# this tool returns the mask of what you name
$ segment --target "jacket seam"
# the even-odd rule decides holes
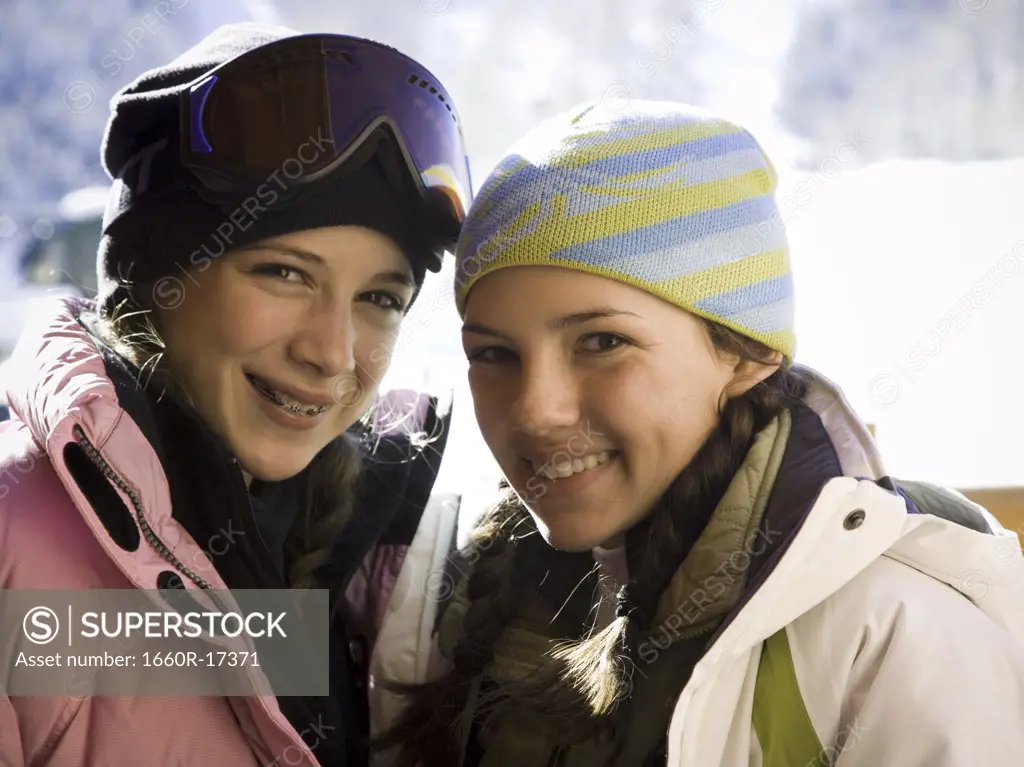
[[[54,724],[51,728],[38,753],[34,756],[29,766],[45,764],[60,739],[66,732],[85,699],[84,697],[80,698],[65,697],[63,706]]]

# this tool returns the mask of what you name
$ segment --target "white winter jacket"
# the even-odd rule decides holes
[[[675,707],[668,734],[668,767],[808,767],[833,764],[839,767],[965,767],[1024,764],[1024,566],[1019,539],[990,520],[997,534],[989,535],[928,514],[910,514],[903,499],[874,483],[887,474],[867,429],[853,413],[839,389],[822,377],[808,400],[827,429],[848,477],[833,479],[824,488],[796,538],[763,585],[696,666]]]

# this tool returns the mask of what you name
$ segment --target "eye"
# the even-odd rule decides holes
[[[594,353],[598,353],[607,352],[626,345],[630,342],[624,337],[617,334],[605,332],[599,332],[586,335],[580,340],[580,346],[583,351]]]
[[[401,312],[405,311],[405,305],[401,298],[387,291],[369,291],[361,295],[360,298],[376,305],[386,310]]]
[[[258,265],[254,268],[252,272],[259,274],[273,277],[282,281],[297,284],[304,284],[309,282],[309,277],[307,273],[300,269],[281,263],[276,262]]]
[[[498,346],[472,348],[466,352],[467,360],[471,363],[478,362],[486,364],[499,364],[513,362],[517,359],[516,354],[511,350],[507,348]]]

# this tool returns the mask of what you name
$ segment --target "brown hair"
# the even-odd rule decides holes
[[[329,559],[331,547],[351,515],[360,465],[359,452],[354,440],[343,434],[319,453],[307,471],[311,484],[303,495],[306,501],[284,543],[287,582],[292,589],[327,588],[316,581],[315,572]],[[138,382],[142,387],[173,391],[188,403],[194,402],[186,386],[161,363],[165,348],[154,312],[138,299],[137,295],[152,295],[144,284],[131,288],[120,286],[108,302],[82,317],[95,336],[139,371]]]
[[[718,424],[689,465],[684,468],[648,515],[626,534],[632,580],[617,593],[616,618],[600,632],[567,641],[549,656],[540,670],[524,680],[501,684],[480,696],[475,709],[481,718],[499,715],[506,706],[522,707],[551,721],[560,731],[592,733],[613,725],[620,702],[627,697],[637,656],[639,632],[650,625],[663,590],[707,523],[750,448],[754,437],[784,408],[803,397],[807,382],[785,361],[778,370],[740,396],[720,404]],[[399,767],[449,767],[460,762],[460,737],[472,723],[464,721],[470,688],[491,661],[495,643],[514,619],[526,593],[552,574],[547,568],[573,568],[574,555],[552,550],[536,532],[535,522],[521,502],[509,490],[474,530],[464,554],[475,563],[466,584],[469,607],[463,619],[463,634],[453,651],[453,670],[438,680],[421,685],[393,687],[410,698],[398,722],[375,742],[379,749],[397,748]],[[723,326],[704,320],[710,340],[716,351],[755,362],[770,362],[773,352],[764,345]]]

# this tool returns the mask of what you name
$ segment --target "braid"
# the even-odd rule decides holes
[[[309,469],[310,483],[296,524],[287,536],[285,543],[286,562],[290,564],[288,574],[290,587],[297,589],[325,587],[317,579],[317,570],[329,560],[332,547],[351,517],[361,464],[358,451],[347,435],[342,435],[315,458]]]
[[[464,635],[453,650],[453,663],[469,678],[481,673],[492,660],[494,644],[499,640],[504,630],[515,617],[519,602],[515,576],[517,555],[521,557],[522,544],[514,538],[511,531],[506,529],[492,539],[492,544],[482,551],[467,582],[467,594],[470,604],[463,620]],[[511,504],[507,510],[512,512],[503,526],[508,528],[508,521],[516,520],[520,507]]]
[[[543,544],[537,535],[521,535],[523,527],[535,530],[528,512],[509,494],[479,522],[461,558],[473,566],[466,584],[469,606],[462,620],[463,635],[452,650],[453,669],[440,679],[421,686],[387,685],[397,692],[416,695],[394,726],[375,741],[374,747],[381,750],[400,745],[395,767],[446,767],[459,763],[459,726],[468,727],[472,723],[463,721],[472,682],[483,673],[493,657],[494,647],[506,628],[515,618],[522,600],[523,589],[535,580],[533,569],[534,555]],[[489,707],[482,701],[481,708]]]

